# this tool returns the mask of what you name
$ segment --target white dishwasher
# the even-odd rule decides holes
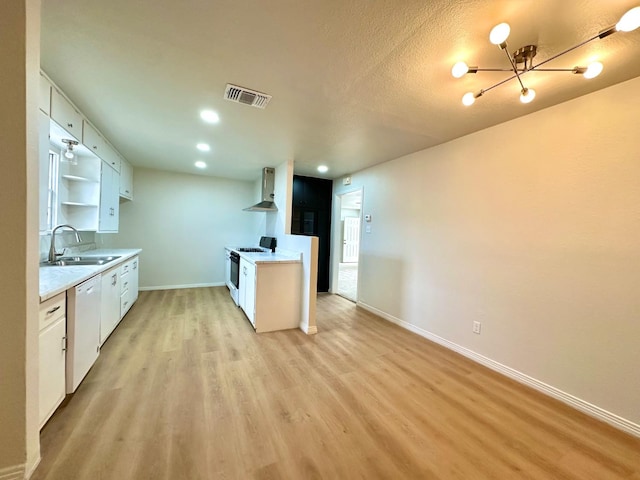
[[[66,383],[66,393],[73,393],[81,382],[99,355],[100,335],[101,289],[101,275],[99,274],[67,291],[67,306],[68,310],[67,321]]]

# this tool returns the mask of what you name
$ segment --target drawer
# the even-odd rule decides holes
[[[55,321],[66,316],[66,293],[63,292],[41,303],[39,311],[39,330],[42,330]]]
[[[121,295],[123,295],[128,292],[129,288],[129,275],[124,275],[126,276],[121,276],[121,282],[120,289]]]
[[[128,295],[128,291],[124,291],[122,295],[121,296],[121,318],[127,312],[131,305],[130,306],[131,299],[129,293]]]

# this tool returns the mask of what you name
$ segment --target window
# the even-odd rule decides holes
[[[56,209],[58,189],[58,181],[57,183],[58,176],[59,154],[49,149],[49,176],[48,183],[47,206],[47,230],[51,231],[56,223]]]

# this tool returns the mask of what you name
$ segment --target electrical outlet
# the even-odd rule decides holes
[[[481,332],[481,322],[477,321],[474,321],[473,324],[473,333],[478,334],[482,333]]]

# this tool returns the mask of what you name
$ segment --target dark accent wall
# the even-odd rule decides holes
[[[318,268],[317,288],[318,292],[327,292],[329,287],[330,246],[331,226],[332,190],[333,183],[331,180],[294,175],[293,182],[293,189],[291,233],[319,237]]]

